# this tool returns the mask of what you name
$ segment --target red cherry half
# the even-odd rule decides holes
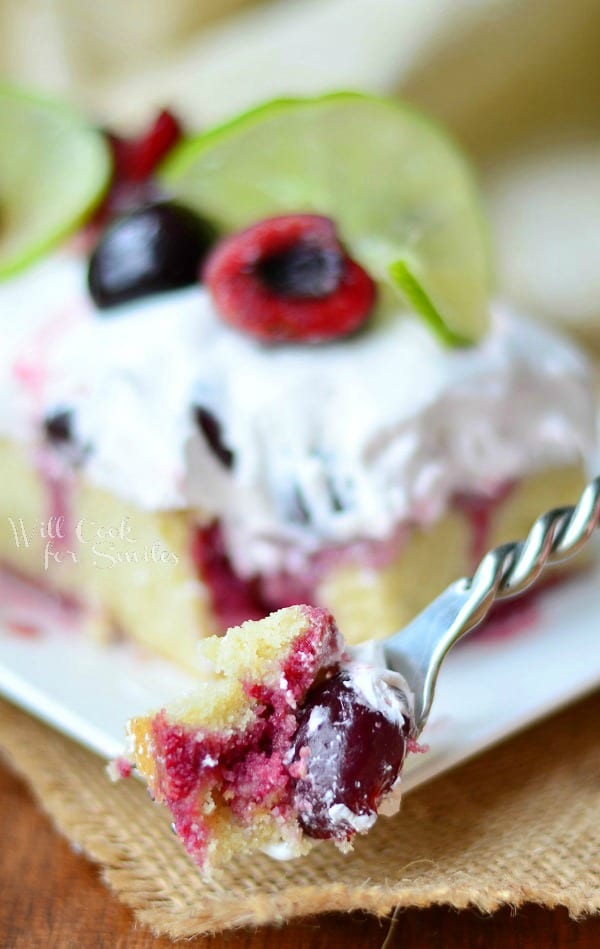
[[[364,323],[373,307],[376,295],[376,284],[360,265],[350,258],[337,236],[333,222],[325,217],[307,213],[266,219],[220,242],[207,260],[203,278],[223,319],[231,325],[265,342],[322,342],[351,334]]]

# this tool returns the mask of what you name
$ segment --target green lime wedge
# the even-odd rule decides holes
[[[0,84],[0,280],[25,267],[77,228],[100,200],[108,184],[111,168],[110,155],[102,134],[64,106],[34,96],[4,84]]]
[[[477,188],[466,160],[445,133],[415,109],[400,102],[354,93],[336,93],[313,99],[273,101],[218,128],[181,143],[167,159],[161,171],[162,181],[174,195],[216,221],[226,231],[237,230],[270,214],[312,212],[331,216],[352,253],[375,278],[393,285],[446,343],[460,346],[480,339],[487,331],[489,286],[488,243]]]

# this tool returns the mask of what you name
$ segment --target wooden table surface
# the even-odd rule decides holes
[[[35,806],[24,784],[0,764],[0,948],[5,949],[144,949],[173,946],[169,939],[157,938],[137,925],[131,913],[102,885],[97,868],[72,850],[66,841],[56,834],[46,816]],[[562,908],[552,911],[529,905],[514,914],[505,909],[489,917],[470,911],[457,912],[446,908],[404,911],[398,916],[384,949],[395,946],[405,949],[451,949],[455,947],[480,947],[484,949],[545,949],[568,947],[595,949],[600,945],[600,916],[575,923]],[[230,949],[277,949],[288,946],[297,949],[380,949],[386,940],[391,924],[358,913],[306,919],[283,928],[268,928],[202,937],[178,944],[189,949],[226,947]]]

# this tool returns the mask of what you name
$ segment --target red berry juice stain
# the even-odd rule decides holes
[[[483,556],[488,552],[493,525],[494,517],[501,506],[507,499],[514,487],[514,482],[508,481],[496,489],[492,496],[465,494],[456,494],[453,499],[453,506],[462,513],[469,523],[471,531],[471,538],[470,553],[472,568],[476,567]]]
[[[192,544],[192,557],[201,579],[207,586],[210,592],[213,610],[223,631],[250,619],[254,620],[261,619],[271,611],[261,597],[258,580],[252,579],[243,579],[235,573],[225,547],[222,531],[219,524],[215,522],[207,527],[199,528],[194,533]]]

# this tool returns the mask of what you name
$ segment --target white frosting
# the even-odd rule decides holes
[[[341,803],[334,803],[329,809],[330,818],[333,824],[342,824],[350,826],[355,833],[366,833],[373,825],[377,819],[377,813],[357,814],[352,811],[345,805]]]
[[[301,569],[315,551],[361,539],[386,540],[403,521],[426,523],[440,516],[455,491],[491,491],[500,483],[550,464],[571,462],[588,453],[593,443],[593,405],[584,360],[563,338],[495,306],[492,331],[478,347],[454,351],[441,347],[420,319],[403,313],[380,318],[355,338],[318,346],[264,346],[225,326],[215,313],[208,294],[198,286],[149,298],[97,315],[85,289],[85,262],[63,252],[0,285],[0,434],[36,439],[41,416],[51,407],[74,406],[77,437],[90,448],[84,463],[88,476],[98,484],[148,509],[195,506],[222,519],[237,570],[243,574]],[[193,423],[190,406],[200,402],[218,418],[226,445],[235,453],[235,468],[229,472],[214,456]]]
[[[303,855],[304,851],[297,841],[291,842],[285,838],[280,840],[262,845],[259,849],[272,859],[283,862],[297,858]]]
[[[343,666],[350,677],[353,689],[362,703],[380,712],[391,721],[401,726],[405,718],[412,722],[414,714],[414,697],[403,675],[386,668],[382,644],[371,640],[356,647],[346,647],[352,659]]]

